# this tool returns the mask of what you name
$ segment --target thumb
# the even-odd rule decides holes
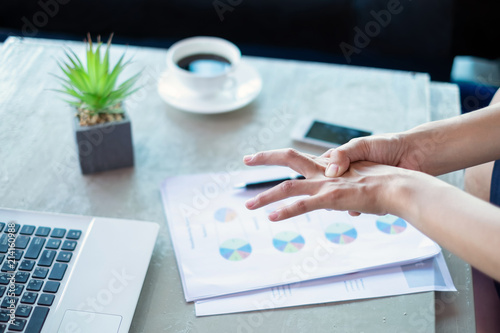
[[[331,151],[329,163],[326,169],[325,174],[326,177],[337,177],[341,176],[348,170],[351,163],[362,160],[366,159],[366,152],[366,147],[364,139],[354,139],[338,148]]]
[[[342,150],[334,150],[330,156],[330,160],[325,172],[325,177],[338,177],[342,175],[346,172],[349,167],[351,161],[350,160],[347,153]]]

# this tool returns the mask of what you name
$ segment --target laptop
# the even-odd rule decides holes
[[[0,209],[0,332],[53,333],[77,332],[82,333],[92,332],[121,333],[128,332],[152,254],[159,228],[156,223],[129,220]]]

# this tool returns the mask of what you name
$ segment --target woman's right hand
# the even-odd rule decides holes
[[[423,171],[418,159],[412,153],[412,149],[406,140],[404,133],[377,135],[353,139],[340,147],[331,149],[321,156],[330,159],[325,174],[326,177],[338,177],[344,174],[349,168],[350,164],[359,161],[366,161],[418,171]]]

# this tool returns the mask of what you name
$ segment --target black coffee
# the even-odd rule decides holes
[[[231,65],[230,61],[223,57],[218,55],[212,54],[194,54],[180,59],[177,63],[178,66],[183,69],[190,72],[205,76],[217,75],[223,73],[229,69]]]

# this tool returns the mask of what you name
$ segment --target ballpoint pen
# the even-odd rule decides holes
[[[292,176],[284,178],[267,180],[258,182],[248,183],[243,183],[237,184],[233,187],[236,189],[245,189],[249,190],[262,188],[267,187],[271,187],[279,184],[283,182],[288,180],[301,179],[305,179],[305,177],[301,175],[294,175],[296,176]]]

